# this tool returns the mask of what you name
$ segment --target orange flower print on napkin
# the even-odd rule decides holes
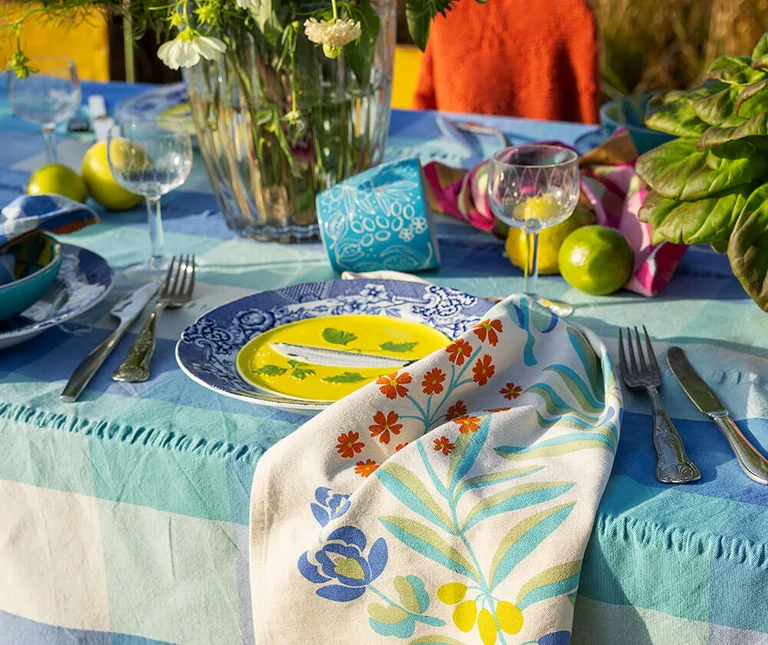
[[[504,395],[504,399],[510,400],[518,398],[522,391],[522,387],[518,386],[511,382],[509,382],[500,390],[500,394]]]
[[[463,365],[466,359],[471,355],[472,351],[471,345],[461,338],[457,338],[445,348],[449,355],[449,360],[459,366]]]
[[[455,445],[449,441],[449,440],[446,436],[442,436],[438,439],[434,439],[434,450],[438,452],[442,452],[445,456],[450,455],[451,451],[455,448]]]
[[[462,400],[457,400],[453,405],[449,407],[447,412],[445,416],[446,421],[452,420],[467,414],[467,410],[466,406]]]
[[[398,444],[395,449],[397,453],[398,450],[399,451],[408,445],[409,445],[409,442],[403,442],[405,443]]]
[[[369,477],[378,467],[375,461],[368,458],[365,462],[361,461],[357,462],[354,469],[355,473],[359,475],[364,478]]]
[[[461,434],[467,434],[476,432],[479,428],[480,418],[466,415],[455,419],[452,421],[459,426],[459,430]]]
[[[361,451],[365,444],[358,441],[359,437],[359,433],[351,431],[347,433],[342,433],[337,439],[338,443],[336,447],[339,454],[344,458],[351,458]]]
[[[373,418],[374,424],[368,427],[372,437],[378,437],[379,441],[384,444],[388,444],[390,440],[390,433],[395,434],[399,434],[403,425],[397,423],[399,417],[397,413],[391,411],[385,416],[382,411],[378,411]]]
[[[394,400],[398,397],[405,397],[408,392],[408,388],[404,385],[411,383],[412,378],[406,371],[399,375],[395,371],[392,374],[380,377],[376,382],[380,386],[380,391],[390,399]]]
[[[497,319],[494,320],[486,319],[477,324],[473,329],[474,334],[478,337],[481,342],[485,342],[486,338],[490,344],[495,347],[498,342],[498,334],[501,334],[503,330],[502,322]]]
[[[473,368],[473,380],[480,386],[484,386],[487,382],[495,373],[495,367],[492,363],[491,355],[485,354],[482,358],[478,358]]]
[[[429,395],[436,394],[440,394],[444,388],[442,384],[445,380],[446,376],[444,372],[438,368],[435,368],[427,372],[422,383],[423,393]]]

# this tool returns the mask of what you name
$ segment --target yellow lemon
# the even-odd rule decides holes
[[[500,601],[496,607],[496,615],[501,629],[509,634],[516,634],[522,629],[523,623],[523,615],[521,610],[515,605],[506,601]]]
[[[480,612],[478,618],[478,629],[483,645],[494,645],[497,638],[497,629],[495,620],[491,612],[484,608]]]
[[[141,202],[142,197],[130,192],[119,185],[110,171],[107,154],[107,142],[98,142],[89,149],[83,159],[81,172],[90,193],[96,201],[107,209],[116,211],[131,209]],[[112,142],[112,153],[118,152],[112,159],[120,163],[121,142],[117,140]]]
[[[564,241],[572,232],[581,227],[594,224],[596,220],[593,212],[586,208],[578,206],[572,215],[566,220],[552,227],[542,230],[539,236],[539,273],[543,275],[559,274],[558,261],[558,256],[560,248]],[[520,228],[510,227],[507,237],[505,248],[507,255],[512,263],[523,270],[528,256],[527,245],[527,235],[524,230]],[[529,204],[533,199],[525,203]]]
[[[86,202],[88,195],[88,190],[82,177],[70,168],[61,164],[46,164],[31,174],[25,191],[30,195],[45,194],[57,194],[82,203]]]
[[[437,594],[439,599],[446,604],[455,604],[461,601],[464,597],[467,590],[467,586],[461,583],[447,583],[438,588]]]
[[[457,605],[452,615],[453,621],[457,628],[464,632],[468,632],[471,631],[474,625],[477,612],[477,608],[475,602],[472,600],[467,600]]]
[[[623,286],[631,276],[634,264],[634,253],[623,234],[615,229],[603,226],[588,226],[573,232],[564,242],[559,253],[559,265],[562,276],[570,285],[584,292],[595,295],[606,295],[614,292]]]

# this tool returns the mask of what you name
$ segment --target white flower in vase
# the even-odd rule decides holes
[[[362,32],[360,23],[352,20],[339,18],[319,21],[315,18],[309,18],[304,24],[306,37],[312,42],[322,45],[324,54],[329,58],[337,58],[340,54],[343,47],[361,36]]]
[[[260,0],[236,0],[236,4],[238,8],[247,10],[253,13],[257,12],[260,4]]]
[[[170,68],[176,70],[181,67],[188,68],[197,64],[202,57],[208,60],[217,60],[226,49],[225,43],[217,38],[203,36],[191,29],[187,28],[179,34],[176,38],[161,45],[157,53],[158,57]]]

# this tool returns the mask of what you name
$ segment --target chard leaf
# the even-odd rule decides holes
[[[768,74],[763,69],[753,69],[751,65],[752,61],[749,57],[731,55],[718,57],[710,67],[707,73],[709,77],[730,84],[750,84],[767,78]]]
[[[691,106],[688,93],[674,91],[652,97],[646,106],[645,123],[647,127],[681,137],[699,137],[707,128],[707,124],[698,117]]]
[[[711,243],[711,247],[715,252],[719,254],[723,254],[727,252],[728,245],[728,241],[716,241]]]
[[[728,252],[731,268],[747,293],[763,310],[768,311],[768,184],[764,184],[752,193],[734,227],[728,247]]]
[[[729,127],[725,125],[736,121],[727,121],[720,127],[714,126],[709,128],[699,139],[696,146],[700,150],[710,149],[730,142],[734,143],[749,138],[751,143],[760,144],[768,143],[768,112],[764,111],[738,124]],[[750,150],[745,150],[742,154],[749,154]]]
[[[752,61],[751,65],[753,69],[764,69],[768,68],[768,33],[765,33],[755,47],[752,53]]]
[[[749,118],[755,116],[760,112],[768,110],[768,79],[748,85],[741,92],[736,102],[736,112],[738,116]]]
[[[709,197],[751,182],[768,171],[768,159],[747,142],[730,142],[713,150],[697,150],[695,141],[691,139],[679,139],[667,143],[640,156],[636,165],[636,171],[651,187],[655,192],[664,197],[681,200],[695,200]]]
[[[654,192],[648,194],[639,212],[640,220],[651,225],[652,229],[651,243],[657,244],[665,240],[675,243],[690,244],[727,242],[734,225],[752,191],[752,185],[746,185],[714,197],[692,201],[680,201],[662,197]]]
[[[720,125],[735,113],[736,107],[736,101],[740,93],[744,89],[744,85],[731,85],[720,91],[711,95],[698,98],[691,101],[691,108],[698,118],[707,123],[713,125]]]

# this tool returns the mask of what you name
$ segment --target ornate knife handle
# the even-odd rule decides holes
[[[158,303],[137,337],[129,349],[126,359],[112,374],[112,379],[116,381],[129,382],[143,382],[149,379],[150,373],[150,363],[156,344],[157,322],[165,307],[163,303]]]
[[[655,386],[647,386],[646,389],[651,403],[653,419],[653,442],[657,455],[656,476],[657,480],[663,483],[672,483],[676,484],[692,482],[700,479],[700,471],[689,458],[685,450],[682,439],[665,410],[659,394]]]
[[[751,479],[762,484],[768,484],[768,462],[763,456],[749,441],[743,434],[733,420],[726,414],[716,414],[711,415],[713,419],[727,439],[742,468]]]

